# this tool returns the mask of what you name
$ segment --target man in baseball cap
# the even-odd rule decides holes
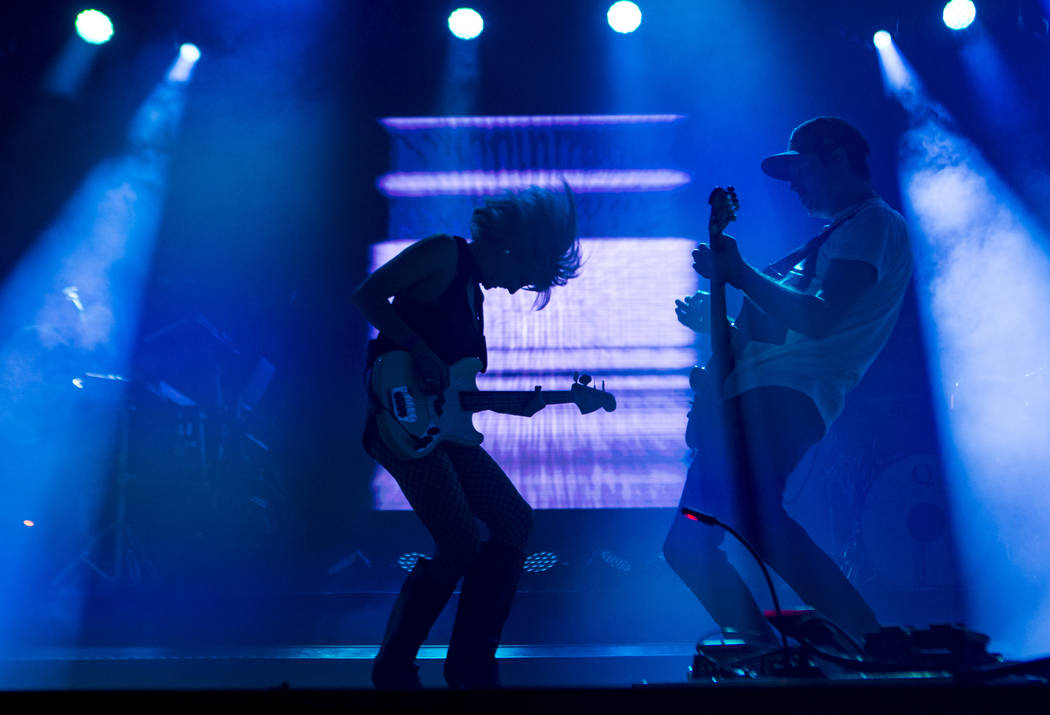
[[[788,183],[810,214],[829,222],[818,236],[764,270],[757,270],[742,259],[736,240],[724,235],[718,251],[703,243],[693,252],[695,270],[707,279],[716,276],[744,293],[745,309],[733,324],[732,368],[721,384],[721,408],[713,413],[729,415],[727,423],[717,444],[699,448],[689,470],[680,505],[713,516],[736,528],[806,603],[859,640],[879,627],[875,613],[834,562],[784,509],[783,496],[788,477],[843,410],[845,399],[886,344],[896,322],[913,267],[905,220],[873,190],[868,164],[869,146],[860,131],[840,118],[823,116],[803,122],[791,134],[786,151],[765,158],[760,165],[766,175]],[[775,635],[722,548],[723,531],[688,519],[685,511],[675,519],[664,546],[665,558],[723,630],[761,645],[776,643]],[[698,332],[710,330],[709,295],[701,291],[677,303],[678,320]],[[692,415],[705,413],[694,405],[687,434],[697,435]]]
[[[838,117],[822,116],[807,121],[795,128],[790,137],[787,151],[767,157],[762,163],[761,169],[772,178],[783,180],[790,180],[790,165],[795,158],[807,153],[814,153],[827,155],[836,148],[842,148],[856,172],[866,178],[871,178],[867,165],[867,157],[870,151],[867,141],[857,129]]]
[[[870,152],[867,141],[855,127],[837,117],[822,116],[807,121],[795,128],[791,134],[787,151],[772,155],[763,160],[761,166],[764,173],[775,179],[789,181],[805,207],[815,216],[831,218],[836,211],[860,200],[877,196],[870,184],[871,177],[867,159]]]

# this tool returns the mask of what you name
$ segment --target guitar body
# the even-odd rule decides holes
[[[480,445],[485,437],[473,427],[471,413],[461,409],[458,394],[463,391],[477,391],[476,377],[483,365],[478,358],[466,358],[458,361],[449,367],[450,384],[442,394],[428,394],[423,391],[411,355],[403,351],[392,351],[377,358],[372,370],[370,387],[381,408],[376,414],[377,426],[384,443],[402,459],[417,459],[429,454],[443,439],[467,445]]]
[[[697,366],[691,370],[689,380],[694,396],[687,417],[685,440],[688,447],[694,450],[700,450],[719,423],[721,404],[721,395],[720,382],[711,371],[710,366],[701,367]]]

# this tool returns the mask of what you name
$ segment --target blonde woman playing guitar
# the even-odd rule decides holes
[[[414,657],[461,577],[463,584],[444,669],[447,682],[452,688],[492,688],[500,685],[495,654],[523,566],[525,546],[532,528],[532,510],[500,467],[480,445],[480,436],[469,427],[469,413],[477,407],[529,417],[548,404],[540,392],[474,404],[486,398],[473,387],[473,374],[486,366],[482,287],[535,291],[540,309],[548,302],[551,290],[575,276],[580,264],[573,197],[567,185],[563,194],[536,187],[486,202],[472,214],[471,240],[440,234],[416,242],[367,277],[353,293],[353,303],[380,334],[369,346],[372,404],[363,439],[365,450],[394,477],[411,506],[436,541],[434,559],[420,559],[407,578],[393,608],[371,677],[379,689],[421,689]],[[482,542],[477,523],[486,524],[491,538]]]

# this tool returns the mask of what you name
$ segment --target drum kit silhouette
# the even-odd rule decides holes
[[[81,568],[107,588],[159,586],[198,578],[213,579],[238,572],[240,565],[258,572],[278,537],[285,505],[283,478],[272,450],[273,428],[256,410],[277,369],[264,357],[249,362],[231,339],[199,315],[170,324],[139,340],[133,375],[84,371],[74,381],[84,399],[109,402],[118,424],[112,464],[104,491],[104,523],[86,538],[83,548],[51,581],[56,587]]]

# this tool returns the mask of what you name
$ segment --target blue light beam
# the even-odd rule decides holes
[[[38,531],[60,535],[61,545],[43,551],[20,549],[8,533],[0,533],[0,558],[6,565],[0,580],[0,633],[17,624],[6,620],[35,609],[36,585],[61,580],[63,628],[77,629],[89,576],[94,572],[76,566],[90,534],[100,524],[125,403],[124,390],[138,328],[143,292],[164,205],[169,159],[185,102],[185,83],[162,80],[137,111],[128,126],[126,152],[103,161],[91,171],[0,289],[0,315],[18,330],[6,333],[0,343],[0,427],[6,459],[0,462],[0,508],[32,516]]]
[[[178,55],[175,61],[169,71],[167,77],[170,82],[184,82],[188,81],[196,64],[201,59],[201,51],[197,46],[191,43],[184,43],[180,48]]]
[[[1050,448],[1045,426],[1050,423],[1050,345],[1050,257],[1046,252],[1048,238],[975,146],[956,131],[950,115],[926,96],[918,79],[896,51],[879,55],[897,63],[883,68],[888,89],[910,113],[912,126],[902,140],[901,186],[907,214],[911,217],[918,287],[942,439],[967,600],[968,624],[991,636],[994,648],[1022,658],[1050,652],[1050,623],[1042,616],[1050,606],[1050,564],[1044,556],[1050,544],[1050,496],[1044,486]]]

